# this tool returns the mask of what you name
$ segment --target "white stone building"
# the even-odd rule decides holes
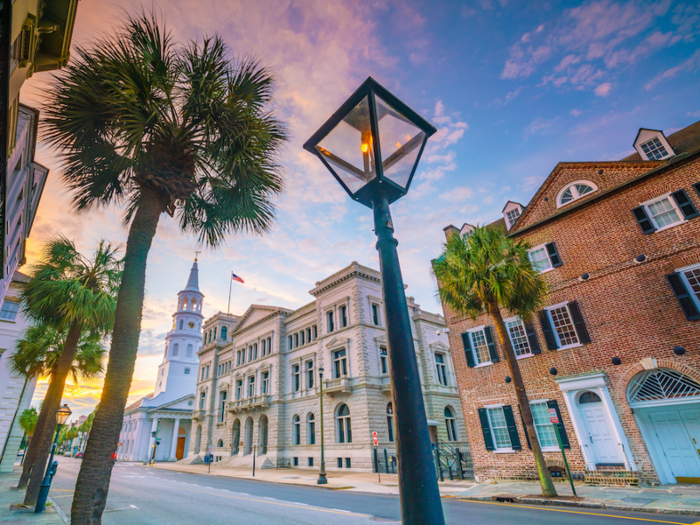
[[[194,437],[190,444],[190,462],[199,462],[205,453],[212,452],[216,462],[229,466],[250,466],[255,453],[259,467],[291,466],[318,468],[320,464],[320,411],[319,368],[324,367],[323,424],[327,470],[343,469],[368,470],[372,468],[372,434],[378,433],[380,459],[395,457],[395,441],[380,272],[354,263],[318,283],[310,292],[314,301],[294,311],[279,307],[251,305],[241,317],[220,313],[204,322],[204,343],[199,356],[195,410],[192,416]],[[468,452],[463,416],[443,316],[423,311],[409,296],[408,305],[431,437]]]
[[[29,282],[29,277],[19,272],[15,272],[0,311],[0,472],[11,472],[15,461],[24,432],[18,422],[20,414],[29,407],[34,393],[37,378],[25,378],[12,373],[10,366],[10,358],[14,353],[17,341],[29,325],[29,320],[21,313],[19,296],[22,284]]]
[[[197,356],[202,344],[202,311],[204,295],[200,292],[198,282],[198,265],[195,259],[186,287],[178,293],[177,309],[173,316],[173,327],[166,337],[163,360],[158,369],[154,392],[126,408],[117,459],[135,461],[146,461],[152,459],[155,446],[155,461],[173,461],[185,458],[190,447],[191,417],[197,380]]]

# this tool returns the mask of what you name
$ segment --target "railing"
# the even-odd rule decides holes
[[[262,408],[270,406],[270,395],[261,395],[248,398],[242,399],[229,402],[228,407],[229,410],[234,412],[238,411],[247,410],[255,408]]]
[[[456,477],[460,479],[464,479],[473,477],[473,463],[469,451],[463,451],[444,441],[440,440],[434,446],[434,459],[439,480],[443,482],[446,473],[451,481]]]
[[[349,377],[342,377],[334,379],[325,381],[324,392],[328,394],[343,394],[352,392],[352,388]]]

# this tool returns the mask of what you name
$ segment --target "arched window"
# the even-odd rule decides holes
[[[220,439],[217,443],[217,447],[219,448],[223,448],[224,445],[223,440]]]
[[[601,403],[601,398],[595,392],[587,391],[582,393],[579,397],[578,404],[596,403]]]
[[[186,357],[192,357],[193,347],[193,345],[192,344],[188,344],[186,352]]]
[[[259,455],[267,454],[268,430],[268,420],[267,416],[263,415],[260,420],[259,429]]]
[[[246,455],[252,453],[253,437],[253,420],[250,416],[246,422],[245,430],[244,453]]]
[[[346,404],[342,404],[338,409],[336,418],[337,420],[337,443],[351,443],[352,441],[351,425],[350,412],[348,407]]]
[[[188,305],[188,301],[187,298],[183,298],[181,309],[182,310],[187,310]]]
[[[221,329],[221,339],[223,340],[227,340],[227,327],[225,326],[224,325]]]
[[[177,343],[175,343],[173,347],[173,356],[177,356],[179,352],[179,344]]]
[[[196,310],[197,302],[196,298],[192,298],[191,303],[191,308],[192,310]]]
[[[239,453],[240,437],[240,430],[241,424],[239,419],[236,419],[233,424],[232,437],[232,455],[236,455]]]
[[[200,452],[201,441],[202,433],[202,429],[201,425],[198,425],[196,432],[195,444],[194,449],[194,453],[197,454]]]
[[[557,207],[564,206],[593,192],[597,191],[597,187],[594,183],[587,181],[576,181],[565,186],[559,193],[557,197]]]
[[[211,342],[212,332],[213,331],[209,330],[208,335],[208,341],[206,342]]]
[[[447,431],[447,435],[448,441],[457,441],[458,439],[456,423],[454,412],[451,407],[447,406],[444,411],[444,414]]]
[[[656,369],[643,372],[633,378],[628,387],[628,398],[630,405],[637,406],[643,403],[658,403],[671,404],[675,402],[688,402],[700,400],[700,384],[690,377],[672,369]]]
[[[395,442],[394,431],[394,427],[393,406],[391,402],[387,406],[387,424],[389,440],[391,442]]]
[[[184,325],[184,320],[180,320],[179,325],[179,329],[182,330]]]
[[[311,445],[315,445],[315,417],[313,413],[309,413],[307,417],[307,444]]]
[[[217,332],[217,327],[214,327],[213,332],[213,339],[216,339],[217,335],[216,336]]]
[[[301,441],[301,437],[300,418],[297,414],[293,418],[293,445],[300,445]]]

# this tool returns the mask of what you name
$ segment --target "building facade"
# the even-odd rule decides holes
[[[529,324],[502,310],[531,402],[537,435],[551,470],[561,476],[563,464],[547,409],[556,408],[569,462],[575,474],[591,481],[639,484],[700,482],[700,348],[700,143],[700,122],[667,137],[661,131],[641,129],[633,145],[638,152],[618,162],[559,162],[526,207],[509,201],[499,222],[514,239],[530,243],[529,257],[549,287],[546,305]],[[489,346],[488,335],[494,324],[486,314],[473,321],[445,308],[451,346],[455,351],[455,366],[477,481],[498,478],[533,479],[537,474],[512,385],[504,381],[509,369],[497,336]],[[468,234],[471,226],[447,226],[445,235]]]
[[[204,296],[199,289],[198,278],[198,265],[195,259],[186,287],[178,293],[176,311],[173,315],[173,326],[166,336],[163,360],[158,368],[154,392],[126,408],[118,452],[118,459],[132,461],[175,461],[186,458],[191,435],[191,418],[194,402],[194,396],[197,380],[197,354],[202,345],[202,312]]]
[[[219,313],[204,323],[204,343],[199,356],[199,368],[190,456],[197,462],[205,452],[213,454],[215,462],[228,466],[251,466],[254,455],[261,468],[284,466],[319,469],[320,463],[320,431],[324,432],[326,469],[371,470],[373,453],[372,436],[377,431],[380,462],[395,459],[395,439],[380,272],[354,263],[317,284],[311,293],[314,301],[294,311],[278,307],[253,305],[240,317]],[[409,297],[408,306],[427,415],[432,438],[469,453],[450,349],[442,316],[426,312]],[[323,415],[321,419],[319,372],[323,371]]]

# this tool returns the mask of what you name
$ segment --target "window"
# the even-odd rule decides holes
[[[291,335],[289,336],[288,337],[288,349],[292,349],[293,347],[293,339]]]
[[[315,440],[315,417],[313,413],[309,413],[307,417],[307,443],[310,445],[314,445],[316,441]]]
[[[389,442],[394,442],[395,438],[394,437],[394,427],[393,406],[391,402],[387,406],[387,426],[388,432]]]
[[[372,316],[373,324],[377,326],[381,325],[380,324],[379,317],[379,306],[376,304],[372,304]]]
[[[338,468],[342,468],[343,466],[343,459],[341,458],[337,458],[337,466]]]
[[[186,353],[186,357],[192,357],[193,349],[193,345],[189,344],[188,343]]]
[[[313,467],[314,465],[314,458],[312,457],[308,457],[307,460],[307,464],[309,467]]]
[[[337,414],[337,433],[338,443],[352,443],[350,412],[348,407],[346,404],[342,404],[339,408]]]
[[[204,379],[205,371],[205,367],[202,367],[200,377],[200,381],[203,381]]]
[[[351,468],[351,458],[345,458],[345,467],[347,468]]]
[[[298,457],[293,457],[293,466],[298,466],[299,464]]]
[[[208,379],[210,376],[210,365],[207,365],[206,370],[206,378]]]
[[[512,226],[521,214],[521,212],[520,208],[515,208],[506,212],[506,216],[509,226],[513,227]]]
[[[530,404],[537,436],[542,448],[551,448],[558,451],[558,444],[554,427],[549,418],[547,402],[542,402],[540,403],[532,403]]]
[[[301,445],[301,435],[300,418],[297,414],[293,418],[293,445]]]
[[[532,355],[525,326],[522,320],[518,318],[506,321],[506,325],[512,346],[516,357]]]
[[[250,376],[248,379],[248,397],[251,398],[255,396],[255,376]]]
[[[216,339],[217,335],[216,336],[217,332],[217,327],[214,327],[213,332],[213,339]]]
[[[334,325],[333,312],[331,311],[327,313],[327,324],[328,332],[332,332],[334,329]]]
[[[547,311],[553,327],[553,334],[557,342],[558,349],[579,345],[580,343],[569,309],[568,304],[564,304],[548,309]]]
[[[676,204],[669,194],[658,199],[645,204],[645,206],[657,230],[672,226],[684,222],[683,216]]]
[[[261,357],[264,357],[266,354],[266,341],[264,338],[261,343]]]
[[[306,338],[307,342],[311,342],[312,340],[311,332],[311,328],[306,328]]]
[[[220,407],[219,422],[224,422],[225,416],[225,408],[227,396],[227,392],[225,391],[221,391],[220,394]]]
[[[593,183],[586,181],[578,181],[565,186],[559,193],[557,200],[557,206],[560,207],[583,197],[599,189]]]
[[[381,346],[380,351],[380,357],[381,373],[384,374],[388,374],[388,355],[387,348]]]
[[[528,257],[534,269],[540,273],[543,273],[549,271],[562,265],[562,262],[557,250],[555,243],[547,243],[528,250]]]
[[[185,375],[189,375],[191,370],[190,368],[186,368],[185,367],[184,372]]]
[[[303,330],[299,332],[300,340],[300,344],[303,346],[305,343],[305,334]]]
[[[512,449],[512,445],[504,413],[503,407],[488,408],[487,410],[489,421],[496,450],[507,450]]]
[[[341,327],[347,327],[348,323],[347,314],[347,307],[345,306],[341,306],[340,309],[340,317]]]
[[[342,349],[333,353],[334,363],[334,370],[335,378],[343,377],[347,375],[347,359],[346,350]]]
[[[700,265],[696,265],[697,266],[682,269],[678,271],[689,291],[691,296],[695,302],[698,309],[700,309]]]
[[[312,328],[313,332],[313,340],[316,340],[317,338],[317,327],[315,324]]]
[[[659,160],[669,155],[663,144],[661,142],[656,136],[653,139],[640,145],[642,149],[646,155],[648,160]]]
[[[308,361],[306,362],[307,384],[307,389],[312,389],[314,386],[314,368],[313,361]]]
[[[182,330],[183,328],[184,322],[185,321],[181,320],[179,322],[179,329]]]
[[[435,358],[437,374],[438,381],[440,385],[444,386],[448,386],[447,373],[447,366],[445,362],[445,358],[444,354],[440,353],[436,353]]]
[[[177,343],[175,343],[173,347],[173,351],[172,355],[175,356],[177,356],[179,352],[179,344]]]
[[[252,360],[256,360],[258,356],[258,347],[257,343],[254,343],[252,347],[253,349],[253,356]]]
[[[483,327],[467,333],[471,343],[471,354],[475,365],[489,364],[493,361],[489,349],[489,342],[486,336],[486,329],[488,329],[490,336],[490,327]]]
[[[223,340],[227,340],[227,327],[225,326],[224,325],[221,329],[221,339]]]
[[[301,388],[300,371],[300,367],[298,364],[292,366],[292,384],[293,392],[299,392]]]
[[[445,407],[444,413],[445,421],[447,432],[447,440],[453,442],[458,440],[456,421],[455,417],[454,412],[450,406]]]
[[[243,380],[240,379],[236,381],[235,400],[239,400],[242,398],[243,386]]]
[[[261,393],[262,395],[269,394],[269,373],[268,371],[264,371],[261,375]]]
[[[295,348],[299,346],[299,333],[295,333],[294,336],[294,346]]]
[[[271,354],[272,352],[272,338],[268,336],[267,341],[268,354]]]
[[[8,300],[6,299],[3,303],[0,312],[0,319],[5,320],[13,321],[16,317],[20,307],[20,303],[15,301]]]
[[[199,410],[203,410],[204,408],[205,401],[206,397],[206,393],[201,391],[200,396]]]

